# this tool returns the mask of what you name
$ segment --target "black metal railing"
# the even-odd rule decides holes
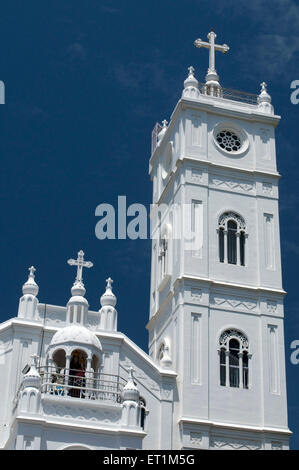
[[[54,367],[47,366],[37,368],[42,379],[41,394],[50,395],[63,398],[70,397],[81,399],[103,401],[110,401],[118,403],[121,401],[121,393],[126,382],[122,377],[111,374],[97,373],[80,370],[68,369],[58,369]]]

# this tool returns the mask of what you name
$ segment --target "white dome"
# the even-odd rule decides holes
[[[102,350],[101,344],[99,340],[96,335],[86,328],[82,326],[76,325],[73,325],[66,327],[59,330],[55,333],[50,344],[51,346],[53,345],[60,344],[68,342],[72,342],[77,343],[92,345],[98,349]]]

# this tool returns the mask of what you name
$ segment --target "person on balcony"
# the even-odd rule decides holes
[[[78,354],[74,354],[70,366],[70,377],[69,384],[77,388],[71,388],[69,394],[73,397],[79,397],[84,398],[84,391],[82,394],[82,390],[85,386],[85,373],[84,360]]]

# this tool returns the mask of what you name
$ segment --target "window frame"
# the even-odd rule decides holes
[[[249,344],[247,336],[239,330],[232,328],[224,330],[220,336],[218,353],[219,357],[219,385],[228,388],[250,389],[250,370],[249,361],[252,356],[249,351]],[[237,351],[238,360],[238,364],[233,364],[232,357],[236,358],[236,354],[233,354],[232,351]],[[230,346],[232,341],[239,344],[238,348]]]
[[[226,264],[230,264],[240,266],[246,266],[246,247],[247,243],[245,242],[248,237],[245,220],[238,213],[231,211],[227,211],[222,213],[218,220],[218,225],[217,229],[218,237],[218,252],[219,262]],[[235,224],[236,229],[229,225]]]

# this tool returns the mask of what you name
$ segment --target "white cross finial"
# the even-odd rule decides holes
[[[106,280],[107,284],[106,288],[110,288],[111,290],[113,281],[110,277],[107,279]]]
[[[229,50],[229,46],[225,44],[221,45],[215,44],[216,34],[212,29],[209,34],[207,36],[209,40],[209,42],[205,42],[200,39],[195,40],[194,45],[199,48],[201,47],[208,48],[209,50],[209,66],[208,73],[211,73],[216,72],[215,65],[215,51],[222,51],[220,52],[225,53]]]
[[[165,118],[162,122],[164,128],[166,128],[168,123],[168,122]]]
[[[37,361],[39,358],[40,357],[36,354],[32,354],[30,357],[32,358],[32,365],[30,366],[35,366],[33,367],[37,368]]]
[[[34,274],[36,270],[34,266],[30,266],[32,267],[28,268],[30,277],[33,277],[34,279]]]
[[[134,369],[131,365],[128,370],[129,380],[135,381],[134,380],[134,375],[133,377],[134,371]]]
[[[267,91],[267,83],[263,81],[260,85],[262,89],[260,90],[263,91]]]
[[[188,69],[189,73],[189,77],[191,75],[194,75],[194,72],[195,70],[193,66],[189,66]]]
[[[78,257],[77,260],[71,259],[70,259],[67,261],[69,265],[73,266],[77,266],[77,272],[76,281],[82,283],[82,275],[83,267],[90,268],[93,266],[93,263],[89,261],[84,261],[84,253],[81,249],[78,253]]]

